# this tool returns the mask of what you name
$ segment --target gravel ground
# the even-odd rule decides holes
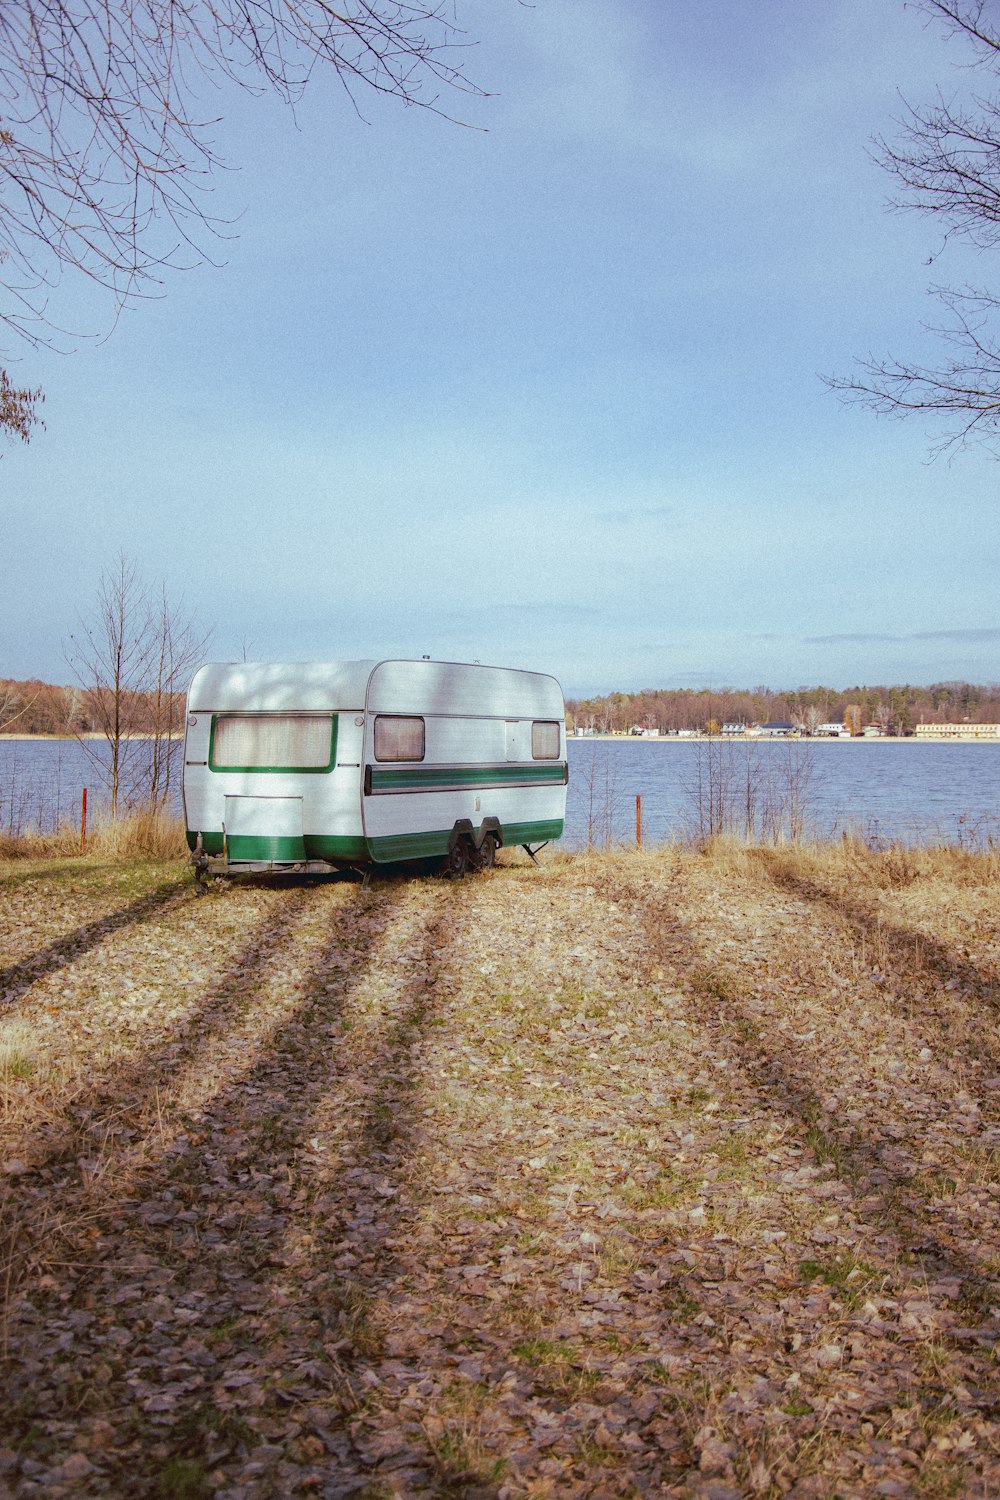
[[[399,1496],[984,1497],[1000,1495],[1000,1382],[994,1353],[1000,1307],[1000,919],[988,861],[915,871],[886,862],[768,852],[713,858],[670,852],[512,863],[461,882],[406,878],[321,884],[231,883],[197,899],[180,864],[0,867],[0,1075],[3,1079],[0,1496]]]

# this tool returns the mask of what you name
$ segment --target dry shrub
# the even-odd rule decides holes
[[[976,851],[948,844],[911,847],[896,842],[874,850],[860,837],[845,835],[839,842],[790,844],[776,849],[747,846],[712,848],[709,856],[734,873],[750,875],[762,864],[770,872],[784,880],[879,891],[903,889],[914,884],[942,881],[954,886],[976,887],[989,886],[1000,880],[1000,855],[993,851]]]
[[[834,870],[839,860],[842,873],[871,887],[885,890],[902,889],[915,884],[942,880],[953,886],[976,887],[993,885],[1000,879],[1000,856],[994,851],[977,851],[954,844],[939,844],[913,847],[895,843],[873,850],[857,839],[846,839],[838,846],[831,846],[831,865]]]
[[[187,849],[183,819],[163,812],[135,811],[114,820],[98,814],[88,828],[85,853],[91,857],[111,859],[167,859],[186,855]],[[79,828],[65,823],[58,831],[43,834],[31,831],[17,836],[0,834],[0,860],[9,860],[76,857],[81,853]]]
[[[748,842],[738,836],[722,834],[708,840],[697,847],[697,853],[703,859],[711,863],[712,867],[721,874],[743,877],[753,873],[755,859],[759,851],[759,846]]]
[[[987,886],[1000,882],[1000,853],[995,850],[977,851],[950,844],[942,844],[913,851],[917,877],[922,880],[942,879],[954,885],[973,887]]]
[[[16,835],[0,833],[0,860],[11,861],[22,859],[37,859],[55,857],[79,852],[79,831],[76,832],[74,848],[69,846],[69,834],[61,831],[42,834],[32,832]]]
[[[165,859],[187,855],[187,847],[183,819],[163,812],[136,811],[115,820],[99,817],[87,839],[87,852],[93,856],[114,859],[144,858]]]

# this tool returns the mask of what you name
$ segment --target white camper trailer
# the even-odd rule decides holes
[[[540,846],[563,833],[568,772],[563,697],[555,678],[532,672],[424,659],[293,664],[223,663],[200,667],[189,689],[184,754],[183,795],[187,834],[199,877],[209,870],[314,870],[439,858],[456,876],[469,867],[490,866],[499,845]]]

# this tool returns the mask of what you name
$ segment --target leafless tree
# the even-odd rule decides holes
[[[138,578],[135,565],[121,553],[114,570],[102,572],[98,590],[96,617],[92,623],[82,618],[66,652],[66,661],[88,694],[99,730],[108,750],[107,764],[94,744],[83,737],[80,741],[101,777],[107,777],[112,817],[117,817],[120,801],[126,801],[132,746],[139,716],[138,705],[149,671],[151,617],[148,597]]]
[[[616,822],[622,806],[622,796],[618,781],[617,769],[606,749],[599,752],[593,747],[593,752],[584,763],[582,771],[587,817],[587,848],[610,847],[614,841]]]
[[[802,842],[810,826],[813,798],[814,746],[800,743],[788,743],[783,748],[784,764],[776,768],[776,779],[780,781],[781,792],[777,799],[781,808],[781,819],[786,836],[793,843]]]
[[[813,746],[796,742],[777,743],[701,741],[680,780],[688,802],[683,815],[688,837],[701,848],[720,835],[772,843],[801,841],[810,830],[813,805]]]
[[[442,94],[479,93],[461,69],[464,37],[452,18],[453,0],[345,0],[336,7],[319,0],[183,0],[12,0],[0,8],[0,283],[8,295],[0,321],[35,343],[50,329],[48,297],[60,274],[69,268],[109,289],[118,305],[156,284],[166,267],[201,258],[205,234],[214,226],[203,195],[218,164],[209,131],[216,122],[203,100],[226,82],[251,93],[272,93],[293,105],[316,74],[335,76],[355,103],[366,89],[447,116]],[[0,397],[0,428],[27,439],[40,393],[13,387],[5,375]]]
[[[0,684],[0,732],[6,732],[23,713],[24,706],[21,697],[11,685]]]
[[[945,239],[960,238],[987,252],[1000,247],[1000,103],[994,79],[1000,72],[1000,29],[993,0],[921,0],[918,10],[943,23],[948,33],[968,43],[971,70],[987,77],[985,91],[970,89],[964,98],[950,98],[939,92],[933,104],[906,106],[896,141],[876,141],[877,158],[895,180],[897,191],[892,207],[928,214]],[[937,331],[947,352],[939,364],[925,365],[892,358],[868,358],[855,376],[829,378],[827,383],[846,398],[895,417],[913,413],[940,414],[947,426],[935,452],[978,440],[1000,453],[1000,294],[985,288],[931,286],[945,316]]]
[[[886,736],[895,729],[896,715],[894,708],[889,702],[883,699],[879,699],[874,709],[873,720]]]
[[[59,724],[59,732],[68,735],[74,735],[86,722],[85,715],[86,709],[84,697],[79,687],[71,686],[64,689],[60,699],[61,712]]]
[[[813,735],[822,719],[822,713],[820,707],[815,704],[804,704],[792,710],[792,721],[796,728],[808,735]]]
[[[170,790],[180,713],[179,694],[187,674],[207,642],[180,612],[171,608],[163,591],[155,606],[132,561],[121,553],[113,569],[101,573],[94,620],[82,618],[65,654],[67,661],[87,695],[102,740],[96,742],[79,735],[100,779],[107,785],[111,815],[143,803],[153,810],[166,803]]]
[[[159,599],[151,618],[154,646],[147,692],[148,729],[145,786],[150,812],[168,804],[175,775],[177,758],[181,750],[184,703],[183,694],[194,667],[203,659],[208,642],[208,634],[200,630],[168,601],[165,588],[161,588]]]
[[[759,775],[753,746],[741,745],[742,755],[738,761],[736,747],[729,741],[709,740],[700,742],[694,748],[694,757],[680,777],[688,802],[685,818],[689,837],[701,846],[721,835],[739,832],[743,823],[747,840],[752,836],[756,816]]]

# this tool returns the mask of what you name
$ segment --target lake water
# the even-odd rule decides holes
[[[107,796],[105,769],[109,760],[108,748],[104,740],[89,740],[82,744],[72,740],[12,739],[0,741],[0,833],[18,834],[31,829],[47,832],[66,822],[79,825],[82,788],[88,788],[88,819],[95,814]],[[179,789],[171,800],[177,812],[181,807]]]
[[[726,744],[633,739],[571,740],[566,843],[579,848],[589,837],[634,842],[636,793],[642,797],[643,839],[651,843],[687,836],[695,819],[699,769],[704,788],[709,750],[727,758],[728,774],[738,783],[750,756],[753,776],[779,790],[789,782],[789,755],[795,757],[802,808],[809,830],[827,839],[852,830],[874,842],[897,839],[910,843],[941,840],[975,846],[1000,844],[1000,743],[948,743],[825,741]],[[87,785],[89,812],[102,800],[101,780],[92,755],[104,756],[101,742],[0,740],[0,832],[19,832],[31,827],[47,830],[63,821],[79,822],[81,788]]]
[[[656,842],[685,837],[696,826],[699,773],[704,797],[711,753],[716,756],[716,778],[731,779],[737,807],[748,764],[758,787],[758,801],[770,794],[777,800],[796,783],[806,831],[828,840],[850,831],[876,843],[898,840],[910,844],[941,841],[979,847],[1000,843],[1000,743],[833,740],[709,742],[635,739],[571,740],[567,841],[576,847],[587,842],[588,824],[599,843],[610,826],[613,837],[627,843],[635,840],[635,795],[642,796],[643,841]]]

